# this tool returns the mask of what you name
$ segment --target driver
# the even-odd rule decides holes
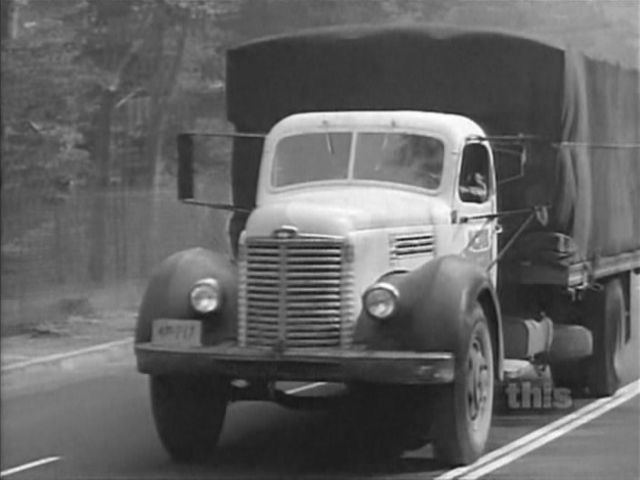
[[[440,185],[444,156],[444,144],[436,138],[411,134],[399,134],[397,138],[398,144],[394,147],[387,147],[387,152],[376,167],[375,172],[375,178],[428,189],[435,189]]]

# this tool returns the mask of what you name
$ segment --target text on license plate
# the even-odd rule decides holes
[[[160,345],[185,346],[201,346],[201,322],[196,320],[157,319],[153,321],[152,334],[152,343]]]

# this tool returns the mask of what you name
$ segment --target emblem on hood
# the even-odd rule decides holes
[[[279,239],[290,239],[294,238],[298,236],[298,229],[293,226],[283,225],[283,226],[273,231],[273,237]]]

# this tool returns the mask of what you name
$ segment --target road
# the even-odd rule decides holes
[[[455,474],[434,462],[429,446],[405,455],[401,459],[379,462],[352,455],[357,445],[349,444],[342,425],[333,414],[320,412],[294,412],[263,402],[243,402],[231,405],[217,454],[211,464],[196,466],[172,465],[160,445],[153,426],[148,401],[146,377],[137,374],[129,361],[111,365],[95,375],[74,375],[72,371],[66,380],[43,382],[41,387],[17,387],[3,392],[1,466],[3,477],[12,479],[113,478],[211,478],[322,477],[331,476],[335,478],[368,476],[401,479],[458,478]],[[504,413],[496,415],[488,448],[495,453],[506,448],[506,454],[485,465],[484,478],[571,479],[597,478],[636,479],[640,476],[638,461],[640,409],[639,397],[635,394],[622,398],[616,407],[565,433],[555,429],[535,438],[543,443],[537,449],[523,454],[517,449],[509,451],[525,435],[538,432],[541,427],[566,422],[567,414],[597,405],[586,400],[575,400],[572,409],[553,410],[548,413]],[[558,437],[544,444],[554,431]],[[473,476],[478,469],[466,473]],[[605,408],[612,402],[604,400]]]

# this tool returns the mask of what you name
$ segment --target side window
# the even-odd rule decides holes
[[[463,153],[459,182],[459,194],[460,198],[463,202],[478,203],[484,203],[489,199],[491,186],[489,154],[487,149],[484,145],[477,143],[472,143],[465,146]]]

